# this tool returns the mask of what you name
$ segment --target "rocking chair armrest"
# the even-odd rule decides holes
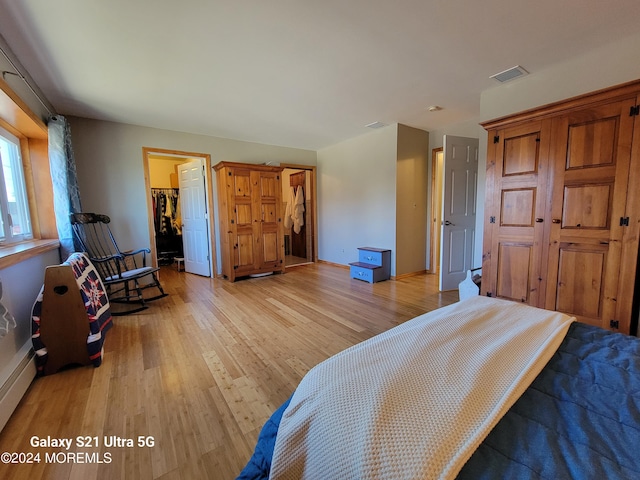
[[[141,253],[145,254],[146,253],[150,253],[150,249],[146,248],[141,248],[143,249],[124,251],[126,252],[121,252],[121,254],[126,256],[133,255]]]

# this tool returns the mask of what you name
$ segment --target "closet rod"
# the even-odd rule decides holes
[[[179,193],[179,188],[151,188],[152,193],[159,193],[172,194]]]

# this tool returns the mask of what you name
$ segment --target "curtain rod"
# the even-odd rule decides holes
[[[17,76],[22,80],[32,93],[45,109],[49,113],[49,117],[55,115],[51,110],[47,104],[31,85],[30,83],[18,67],[13,61],[10,57],[5,51],[1,44],[0,46],[0,51],[15,71],[16,72],[4,71],[2,73],[3,79],[5,78],[5,74],[11,74]]]

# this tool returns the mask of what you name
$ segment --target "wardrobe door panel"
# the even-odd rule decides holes
[[[283,270],[283,264],[284,238],[280,213],[281,193],[280,173],[270,172],[255,172],[257,185],[255,201],[256,208],[259,212],[256,224],[256,241],[260,249],[260,256],[257,260],[256,269],[261,270]]]
[[[278,253],[277,232],[267,232],[263,234],[263,259],[265,264],[276,262],[278,261]]]
[[[523,134],[515,133],[512,137],[504,138],[503,173],[504,176],[528,174],[536,174],[538,170],[538,165],[539,157],[537,153],[539,142],[539,136],[537,130]]]
[[[583,123],[575,123],[569,126],[568,139],[568,149],[566,161],[568,170],[575,168],[582,168],[592,166],[600,166],[611,165],[615,163],[616,141],[616,135],[618,124],[616,116],[608,118],[599,118],[595,120],[587,120]]]
[[[556,293],[556,306],[558,311],[570,312],[591,323],[597,322],[601,315],[602,307],[602,291],[607,249],[594,247],[595,248],[587,250],[576,248],[573,244],[561,245],[559,254],[558,277],[558,287]]]
[[[236,197],[242,197],[251,198],[251,188],[250,173],[249,171],[235,170],[232,175],[234,188],[232,194]]]
[[[254,235],[251,232],[237,235],[234,249],[235,253],[235,261],[234,265],[236,276],[241,275],[244,271],[248,269],[252,270],[254,263],[254,251],[253,247],[254,241]]]
[[[483,262],[483,294],[515,300],[537,306],[544,301],[544,280],[541,270],[544,246],[542,240],[545,233],[545,202],[547,185],[550,120],[543,120],[524,125],[490,132],[489,139],[495,141],[490,145],[487,163],[486,213]]]
[[[498,268],[496,292],[497,297],[523,302],[527,302],[531,288],[532,253],[533,245],[529,244],[517,244],[501,243],[497,252],[498,258]]]
[[[562,212],[562,228],[567,229],[576,228],[609,229],[611,222],[612,195],[614,190],[614,185],[611,183],[600,185],[573,185],[565,186],[564,195],[564,202]]]
[[[535,211],[535,204],[536,188],[523,188],[519,189],[506,189],[502,191],[502,197],[500,215],[500,225],[513,227],[518,226],[533,227]]]
[[[629,115],[630,107],[636,103],[634,98],[575,111],[554,120],[552,125],[553,187],[550,208],[552,222],[549,237],[548,281],[545,307],[574,315],[581,321],[608,328],[610,320],[618,318],[618,309],[621,304],[632,302],[632,298],[619,298],[618,293],[624,228],[620,219],[624,217],[627,193],[634,120]]]
[[[265,198],[275,198],[278,193],[280,186],[279,179],[279,175],[273,174],[262,174],[260,177],[260,193],[261,197]]]
[[[233,210],[235,214],[235,225],[232,224],[232,230],[236,233],[231,245],[233,258],[232,265],[234,277],[241,276],[251,273],[255,267],[256,259],[256,251],[255,246],[256,234],[254,224],[254,219],[256,215],[255,206],[252,201],[252,188],[251,171],[243,169],[233,169],[232,173],[234,188],[232,193],[233,197]]]
[[[251,203],[236,201],[235,212],[235,221],[236,225],[241,226],[250,226],[252,223],[252,216]]]

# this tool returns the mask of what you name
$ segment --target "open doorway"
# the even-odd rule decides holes
[[[213,205],[210,193],[211,189],[211,166],[210,155],[206,154],[143,147],[143,165],[147,198],[148,220],[152,262],[154,266],[172,264],[177,257],[182,262],[186,272],[207,276],[214,276],[215,268],[215,240],[213,226]],[[181,175],[184,165],[200,165],[197,169],[201,179],[199,188],[193,188],[188,178]],[[195,218],[203,225],[199,228],[193,228],[192,224]]]
[[[432,149],[432,161],[431,192],[432,196],[431,201],[431,213],[432,223],[430,243],[430,266],[429,273],[439,275],[440,267],[441,233],[442,211],[442,192],[444,180],[444,172],[443,168],[444,156],[443,147]]]
[[[285,248],[285,267],[314,263],[317,259],[317,248],[315,200],[315,167],[283,164],[284,168],[282,176],[282,191],[283,211],[291,213],[298,212],[296,221],[285,219],[285,230],[284,234]]]

